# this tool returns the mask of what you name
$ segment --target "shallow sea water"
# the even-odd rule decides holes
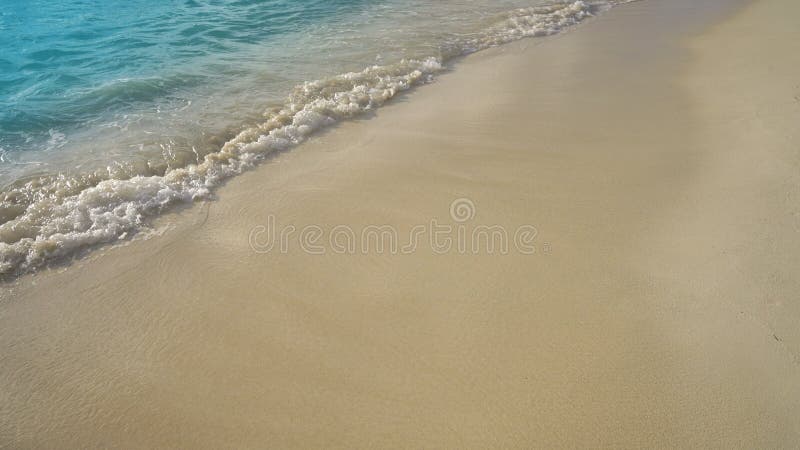
[[[111,242],[147,226],[148,220],[171,205],[208,196],[220,181],[247,169],[270,152],[291,147],[319,129],[378,107],[408,87],[432,81],[453,57],[520,39],[554,34],[606,10],[621,1],[455,0],[438,1],[406,0],[359,1],[355,0],[183,0],[179,1],[13,0],[0,11],[0,178],[0,276],[29,271],[88,246]]]

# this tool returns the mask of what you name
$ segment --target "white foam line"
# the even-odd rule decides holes
[[[23,212],[0,226],[0,275],[18,274],[38,268],[57,258],[62,258],[88,246],[112,242],[146,227],[146,221],[173,204],[206,198],[221,181],[252,167],[266,155],[298,144],[318,130],[376,108],[411,86],[430,81],[443,68],[441,60],[431,57],[423,60],[405,60],[393,65],[375,65],[361,71],[304,83],[296,88],[281,110],[269,116],[266,122],[242,132],[216,152],[206,155],[199,163],[169,170],[164,176],[136,176],[129,179],[108,179],[74,193],[76,180],[60,176],[44,191],[35,183],[27,183],[17,194],[34,198]],[[591,16],[610,3],[578,0],[516,10],[509,13],[506,19],[477,38],[460,43],[462,54],[528,37],[552,35]],[[0,213],[13,208],[12,195],[0,202]],[[23,192],[26,188],[35,192]]]

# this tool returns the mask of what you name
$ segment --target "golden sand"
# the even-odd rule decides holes
[[[792,447],[800,444],[800,163],[800,29],[796,22],[800,4],[792,0],[757,0],[739,10],[737,3],[680,0],[631,3],[559,37],[517,43],[468,57],[437,83],[420,88],[365,120],[346,123],[228,183],[214,201],[172,214],[161,222],[164,235],[110,249],[67,267],[28,277],[4,289],[0,314],[0,447],[405,447],[506,447],[643,446]],[[329,234],[339,224],[358,231],[373,225],[390,225],[405,242],[415,225],[436,223],[473,230],[478,226],[535,227],[534,254],[460,251],[435,252],[425,240],[409,254],[373,251],[338,254],[323,242],[324,255],[309,254],[291,237],[287,251],[255,252],[250,238],[273,218],[277,227],[312,225]],[[464,222],[454,220],[449,207],[458,198],[474,209]]]

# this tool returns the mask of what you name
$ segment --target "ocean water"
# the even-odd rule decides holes
[[[126,238],[148,226],[149,220],[172,205],[208,197],[221,181],[249,168],[271,152],[290,148],[310,136],[317,130],[378,107],[414,85],[431,82],[457,56],[520,39],[553,35],[627,0],[435,0],[4,0],[0,12],[0,276],[9,276],[36,269],[85,248]]]

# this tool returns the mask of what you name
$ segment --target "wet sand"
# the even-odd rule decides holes
[[[800,31],[794,19],[800,6],[791,0],[722,1],[656,0],[628,4],[555,38],[520,42],[467,57],[438,81],[407,94],[368,119],[345,123],[227,183],[214,200],[171,214],[157,224],[164,234],[100,252],[76,263],[4,285],[0,309],[0,447],[447,447],[703,446],[720,447],[791,447],[800,444],[800,259],[800,128]],[[507,255],[481,246],[437,252],[424,234],[414,251],[402,252],[415,226],[433,222],[455,230],[498,225],[510,238]],[[371,225],[392,227],[399,239],[397,254],[356,243],[356,251],[339,254],[328,239],[302,245],[299,230],[315,225],[328,238],[341,224],[358,234]],[[286,250],[265,248],[271,218],[279,231],[295,226]],[[537,232],[524,253],[511,238],[524,225]],[[455,199],[469,208],[450,212]]]

